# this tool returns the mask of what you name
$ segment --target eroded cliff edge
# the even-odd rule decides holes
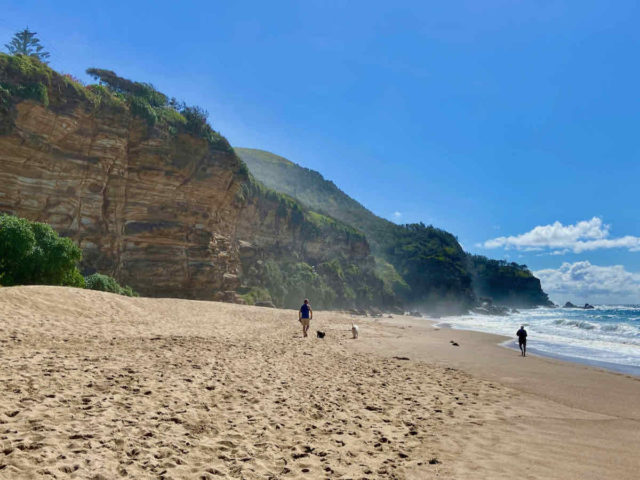
[[[364,236],[353,229],[300,207],[295,201],[269,191],[251,179],[246,168],[223,137],[194,135],[177,112],[158,106],[151,112],[159,118],[152,122],[132,99],[100,87],[86,88],[29,58],[0,55],[0,211],[51,224],[60,234],[73,238],[84,250],[83,270],[109,274],[146,295],[204,299],[222,298],[220,294],[251,285],[255,277],[247,271],[268,261],[297,261],[312,265],[339,259],[366,271],[373,262]]]

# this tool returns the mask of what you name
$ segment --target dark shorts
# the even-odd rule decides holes
[[[519,339],[519,345],[526,345],[526,338],[522,339],[523,338]]]

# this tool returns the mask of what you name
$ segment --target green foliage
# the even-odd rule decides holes
[[[299,229],[305,238],[320,238],[327,235],[337,235],[347,242],[366,242],[365,236],[353,227],[335,219],[306,208],[297,200],[286,194],[281,193],[265,186],[248,173],[248,181],[245,181],[237,195],[237,200],[242,202],[251,197],[270,208],[275,204],[275,214],[277,218],[288,222],[293,226]]]
[[[149,126],[154,126],[158,120],[158,116],[156,113],[154,108],[143,98],[132,96],[129,101],[129,103],[132,114],[143,118]]]
[[[0,84],[0,107],[8,107],[10,103],[11,99],[11,92],[9,88],[8,87],[4,87]]]
[[[475,298],[471,286],[471,279],[465,268],[466,255],[453,235],[434,227],[418,223],[403,226],[395,232],[395,240],[388,250],[388,254],[400,274],[412,289],[407,299],[410,303],[419,303],[428,301],[428,303],[455,302],[463,308],[471,306]]]
[[[12,103],[12,96],[11,91],[7,88],[3,87],[0,82],[0,135],[4,133],[10,129],[10,118]]]
[[[91,274],[85,278],[86,288],[88,289],[118,294],[131,297],[136,297],[140,296],[129,286],[122,286],[112,277],[98,273]]]
[[[313,299],[314,303],[320,308],[326,308],[333,305],[337,294],[328,286],[326,281],[321,275],[316,272],[315,268],[304,262],[292,262],[279,265],[282,273],[282,283],[280,287],[283,294],[280,300],[283,306],[287,308],[298,308],[304,298],[308,298]]]
[[[470,305],[474,297],[471,287],[471,279],[465,265],[465,255],[455,237],[442,230],[423,226],[400,226],[378,217],[342,192],[331,182],[326,180],[318,173],[299,166],[281,157],[259,150],[237,148],[236,151],[247,164],[254,175],[268,187],[294,197],[311,211],[304,216],[314,228],[327,227],[332,223],[349,228],[356,228],[364,234],[378,260],[376,267],[376,278],[383,279],[385,298],[398,297],[411,304],[436,303],[442,301]]]
[[[208,112],[200,107],[194,106],[192,107],[186,106],[181,109],[181,114],[186,120],[186,129],[191,133],[200,136],[206,135],[209,129],[209,126],[207,120],[208,116]]]
[[[356,240],[365,241],[365,239],[361,232],[350,226],[331,217],[310,210],[304,211],[304,219],[316,234],[319,234],[324,231],[329,230],[340,233],[349,237],[352,237]]]
[[[279,307],[290,308],[297,308],[304,298],[312,298],[315,304],[320,308],[327,308],[333,306],[335,298],[335,293],[326,284],[323,278],[317,273],[313,267],[304,262],[288,261],[278,262],[273,259],[259,263],[254,270],[250,279],[254,285],[258,285],[267,291],[271,300]]]
[[[243,179],[247,179],[250,177],[250,173],[248,168],[246,164],[238,157],[236,157],[238,161],[238,165],[236,171],[235,169],[235,173],[239,178]]]
[[[69,103],[74,106],[81,102],[86,102],[85,106],[91,105],[95,111],[104,108],[122,110],[128,109],[135,116],[141,118],[151,127],[164,128],[171,135],[185,133],[205,139],[211,149],[231,153],[232,150],[226,139],[213,129],[207,122],[207,112],[198,107],[188,106],[156,90],[151,84],[132,81],[118,76],[114,71],[91,68],[86,72],[99,81],[99,85],[84,86],[80,81],[68,74],[60,75],[36,58],[23,55],[10,55],[0,54],[0,131],[6,131],[11,122],[11,110],[15,99],[29,99],[37,101],[46,106],[50,105],[59,106]],[[244,178],[248,178],[248,170],[242,162],[238,161],[238,174]]]
[[[381,306],[389,302],[389,298],[385,294],[382,280],[378,278],[372,268],[352,263],[349,259],[341,257],[313,266],[305,262],[286,259],[277,260],[273,259],[252,264],[246,269],[248,273],[246,278],[251,284],[266,289],[270,298],[277,306],[287,308],[298,308],[304,298],[309,298],[316,308],[341,308]],[[263,294],[264,290],[256,289]]]
[[[376,269],[377,277],[383,279],[386,298],[398,297],[409,303],[435,302],[441,299],[466,305],[472,303],[471,281],[464,264],[465,255],[455,238],[446,232],[432,227],[400,226],[378,217],[338,189],[333,182],[327,181],[318,173],[299,166],[281,157],[259,150],[237,148],[236,151],[247,164],[254,175],[269,187],[292,196],[312,211],[305,216],[315,227],[333,221],[356,228],[364,234],[378,260]]]
[[[71,76],[58,74],[36,58],[22,55],[12,55],[0,54],[0,87],[3,91],[0,109],[0,131],[7,131],[11,128],[15,115],[14,104],[18,103],[23,100],[32,100],[47,106],[54,106],[59,109],[66,105],[72,108],[81,105],[96,105],[96,97],[92,92]]]
[[[105,86],[113,93],[126,100],[133,115],[140,117],[150,126],[161,125],[166,127],[171,134],[186,133],[205,139],[212,149],[231,152],[232,150],[226,139],[212,128],[208,122],[208,113],[202,108],[195,106],[188,106],[159,92],[149,83],[135,82],[119,76],[111,70],[88,68],[87,73],[100,82],[101,86]],[[241,161],[239,168],[243,168]]]
[[[16,33],[9,44],[6,44],[7,51],[12,55],[21,55],[35,58],[41,62],[46,63],[50,55],[40,43],[40,41],[37,37],[37,33],[25,28],[24,30]]]
[[[110,92],[126,100],[133,115],[143,118],[149,126],[155,126],[160,117],[167,124],[171,125],[173,121],[178,120],[178,116],[174,115],[167,115],[165,111],[168,109],[168,98],[163,94],[157,91],[152,84],[136,82],[120,77],[112,71],[103,69],[89,68],[86,72],[101,83],[98,86],[103,88],[102,90],[95,90],[100,93],[102,98],[104,97],[104,85],[110,90]]]
[[[408,298],[410,291],[410,287],[402,277],[396,270],[394,266],[380,257],[375,257],[375,271],[378,277],[382,280],[384,287],[384,294],[390,297]]]
[[[185,126],[187,122],[185,117],[177,111],[173,109],[168,107],[156,109],[156,114],[159,120],[163,123],[174,126]]]
[[[85,88],[95,109],[104,108],[109,108],[124,111],[126,107],[126,103],[124,99],[110,91],[109,89],[102,85],[90,85]]]
[[[0,76],[26,83],[43,83],[47,85],[50,83],[53,71],[45,64],[32,57],[21,55],[12,55],[0,54]]]
[[[527,266],[501,260],[494,260],[480,255],[468,255],[468,268],[472,275],[474,288],[478,296],[492,298],[495,303],[524,308],[540,305],[551,305],[547,295],[542,291],[539,280],[530,271]]]
[[[48,87],[51,82],[51,71],[46,65],[40,62],[37,58],[21,55],[12,56],[0,54],[0,109],[9,110],[11,106],[13,97],[38,101],[47,107],[49,103]]]
[[[0,284],[5,285],[26,285],[30,284],[61,285],[83,287],[85,282],[78,270],[77,265],[83,255],[81,251],[69,238],[62,238],[48,225],[9,215],[0,215]]]
[[[16,86],[5,85],[11,91],[13,95],[24,99],[28,99],[36,101],[44,105],[45,107],[49,105],[48,91],[46,86],[42,83],[32,83],[28,84]]]
[[[114,71],[92,68],[90,68],[85,72],[108,87],[114,92],[136,97],[153,107],[163,107],[168,105],[168,98],[163,94],[157,91],[152,84],[136,82],[117,76]]]
[[[363,232],[375,253],[380,253],[384,251],[386,246],[393,241],[393,230],[398,226],[375,215],[336,187],[334,183],[325,179],[320,173],[300,166],[282,157],[261,150],[241,148],[235,148],[236,152],[247,165],[254,176],[267,187],[280,193],[293,197],[304,205],[308,209],[339,221],[344,225],[350,226],[354,231]]]
[[[261,150],[236,148],[236,152],[248,165],[252,175],[269,188],[294,198],[312,212],[304,215],[315,227],[323,223],[317,215],[322,214],[363,232],[376,258],[376,274],[383,280],[386,294],[394,294],[408,303],[419,305],[442,302],[458,303],[464,307],[472,303],[475,295],[473,289],[481,289],[476,294],[496,293],[488,296],[506,297],[499,292],[508,292],[512,296],[519,290],[525,296],[546,305],[546,295],[535,285],[536,279],[520,269],[504,268],[495,271],[495,275],[490,282],[476,274],[455,237],[443,230],[418,224],[405,226],[397,225],[375,215],[336,187],[334,183],[325,179],[317,172],[300,166],[282,157]],[[513,287],[507,288],[514,278],[518,283]]]
[[[208,115],[208,111],[196,106],[183,106],[179,113],[186,119],[186,126],[185,128],[187,132],[205,139],[207,140],[210,146],[216,149],[226,151],[232,151],[232,150],[226,139],[212,128],[207,121]]]
[[[248,305],[254,305],[258,302],[263,301],[272,301],[271,295],[266,287],[250,287],[248,288],[241,288],[238,292]]]

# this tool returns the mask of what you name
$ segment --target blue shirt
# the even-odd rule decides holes
[[[310,308],[308,304],[303,304],[300,309],[302,319],[303,318],[309,318],[310,316]]]

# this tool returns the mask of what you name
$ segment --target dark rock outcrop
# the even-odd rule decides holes
[[[263,307],[272,308],[276,308],[276,306],[270,301],[256,301],[254,305],[256,306]]]

